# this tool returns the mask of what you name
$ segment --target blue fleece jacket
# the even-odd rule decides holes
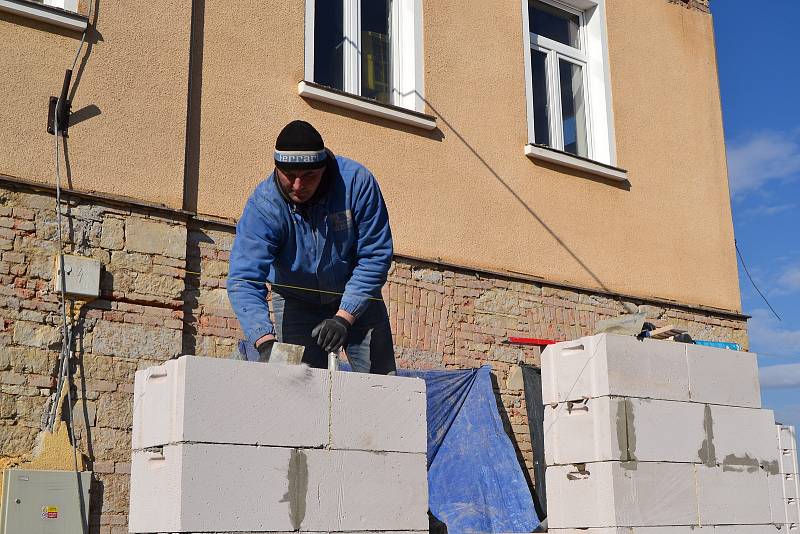
[[[231,254],[227,288],[230,301],[249,343],[253,344],[262,336],[274,333],[267,304],[267,281],[279,294],[312,303],[329,304],[341,301],[338,307],[357,317],[367,308],[370,298],[380,298],[392,258],[393,248],[387,210],[376,179],[366,168],[355,161],[329,153],[329,163],[316,195],[303,205],[296,205],[280,190],[274,173],[258,185],[248,200],[237,226],[237,231]]]

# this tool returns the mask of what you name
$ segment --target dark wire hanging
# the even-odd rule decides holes
[[[735,248],[738,256],[741,262],[743,268],[748,278],[755,289],[761,297],[778,320],[782,322],[781,318],[755,283],[753,279],[748,270],[743,257],[739,248],[736,240],[734,240]]]

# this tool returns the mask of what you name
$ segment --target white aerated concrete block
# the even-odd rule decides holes
[[[544,425],[545,433],[545,457],[548,465],[561,465],[601,461],[704,462],[703,450],[706,434],[704,430],[705,405],[685,402],[613,397],[600,397],[578,402],[561,403],[555,406],[547,405],[545,409]]]
[[[424,454],[365,452],[207,444],[179,444],[165,446],[159,453],[146,450],[134,451],[132,463],[129,527],[131,533],[174,532],[267,532],[300,530],[304,532],[415,531],[426,529],[428,504],[426,458]]]
[[[780,467],[781,473],[788,474],[798,474],[798,458],[797,451],[793,449],[782,449],[779,451],[780,457]]]
[[[800,501],[796,498],[791,499],[786,499],[786,508],[787,522],[791,524],[796,524],[800,523]]]
[[[800,492],[798,486],[798,475],[794,474],[783,474],[778,476],[782,477],[783,485],[783,494],[784,498],[789,499],[798,499],[800,496]]]
[[[703,462],[703,449],[706,438],[705,425],[706,406],[700,404],[684,402],[641,399],[628,399],[626,403],[628,427],[628,446],[632,460],[652,462]]]
[[[133,533],[174,532],[245,531],[291,531],[298,527],[304,513],[306,493],[302,484],[303,463],[293,449],[281,448],[203,444],[166,445],[161,452],[134,451],[132,458],[130,496],[129,531]],[[316,495],[309,497],[316,503]]]
[[[425,454],[409,453],[380,453],[361,451],[323,450],[306,450],[309,477],[307,493],[309,502],[314,501],[316,506],[308,506],[302,524],[303,531],[404,530],[423,530],[428,528],[427,462]]]
[[[630,526],[699,525],[693,468],[692,464],[619,462],[588,463],[580,468],[576,466],[549,466],[546,471],[548,514],[548,524],[550,528],[586,528]]]
[[[690,399],[695,402],[754,408],[761,408],[761,401],[756,354],[690,344],[685,345],[688,364]]]
[[[329,435],[329,376],[327,370],[310,369],[304,366],[273,365],[234,360],[191,356],[185,356],[136,373],[133,416],[133,449],[139,449],[181,442],[219,443],[301,447],[319,447],[327,444]]]
[[[774,424],[774,414],[771,410],[746,408],[716,405],[710,405],[710,412],[713,423],[713,446],[717,463],[727,466],[763,466],[774,475],[778,472],[778,452],[775,446]]]
[[[615,527],[611,527],[609,528],[592,528],[582,529],[560,528],[548,528],[547,532],[557,534],[633,534],[633,528]]]
[[[769,488],[766,472],[758,467],[739,467],[735,468],[709,467],[696,465],[698,505],[701,525],[712,525],[769,524],[772,517]]]
[[[545,406],[544,415],[544,427],[545,457],[547,465],[559,465],[616,460],[621,461],[628,461],[625,399],[606,397],[601,397],[578,402],[561,403],[555,406]]]
[[[776,429],[778,434],[779,449],[790,449],[795,450],[797,449],[796,442],[796,432],[794,426],[786,425],[776,425]]]
[[[331,423],[331,448],[338,449],[426,453],[427,449],[425,383],[423,379],[336,371],[333,375]]]
[[[271,532],[268,534],[428,534],[430,530],[416,530],[410,531],[406,530],[400,531],[395,530],[389,531],[359,531],[337,532],[331,532],[327,531],[321,532],[315,532],[305,530],[301,531],[277,532]],[[226,532],[222,532],[210,533],[206,532],[200,533],[191,533],[194,534],[263,534],[259,532],[249,532],[230,531]]]
[[[714,527],[714,534],[777,534],[781,532],[777,526],[773,524],[767,525],[723,525]]]
[[[542,374],[543,404],[549,404],[611,395],[689,401],[688,372],[684,344],[653,340],[638,341],[635,337],[606,334],[600,334],[548,346],[542,354]]]
[[[548,532],[558,534],[714,534],[714,527],[682,526],[667,526],[665,527],[621,527],[599,528],[573,529],[548,528]]]
[[[780,524],[787,523],[786,510],[786,506],[784,494],[784,480],[783,475],[767,475],[769,493],[771,516],[771,523],[776,524]]]

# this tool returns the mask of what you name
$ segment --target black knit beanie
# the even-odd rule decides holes
[[[312,169],[325,167],[327,155],[322,137],[312,125],[305,121],[295,120],[286,125],[277,137],[274,156],[276,167],[285,170]]]

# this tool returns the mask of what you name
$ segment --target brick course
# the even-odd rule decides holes
[[[113,200],[66,194],[64,229],[66,253],[99,259],[103,265],[100,299],[68,306],[75,321],[76,381],[74,420],[79,447],[88,455],[95,472],[90,512],[92,532],[113,532],[127,525],[132,387],[134,372],[184,353],[227,358],[241,334],[224,287],[235,228],[229,223],[203,221],[182,213]],[[591,334],[597,321],[635,309],[646,314],[653,321],[686,327],[694,337],[747,344],[746,320],[741,316],[554,286],[546,283],[397,257],[382,293],[389,309],[398,362],[401,367],[426,369],[492,366],[499,410],[522,463],[532,470],[532,452],[520,379],[509,376],[519,362],[539,365],[539,348],[508,345],[509,335],[563,340]],[[47,397],[52,393],[54,373],[61,344],[59,299],[52,287],[54,256],[58,251],[53,193],[6,181],[0,187],[0,457],[21,457],[32,450]]]

